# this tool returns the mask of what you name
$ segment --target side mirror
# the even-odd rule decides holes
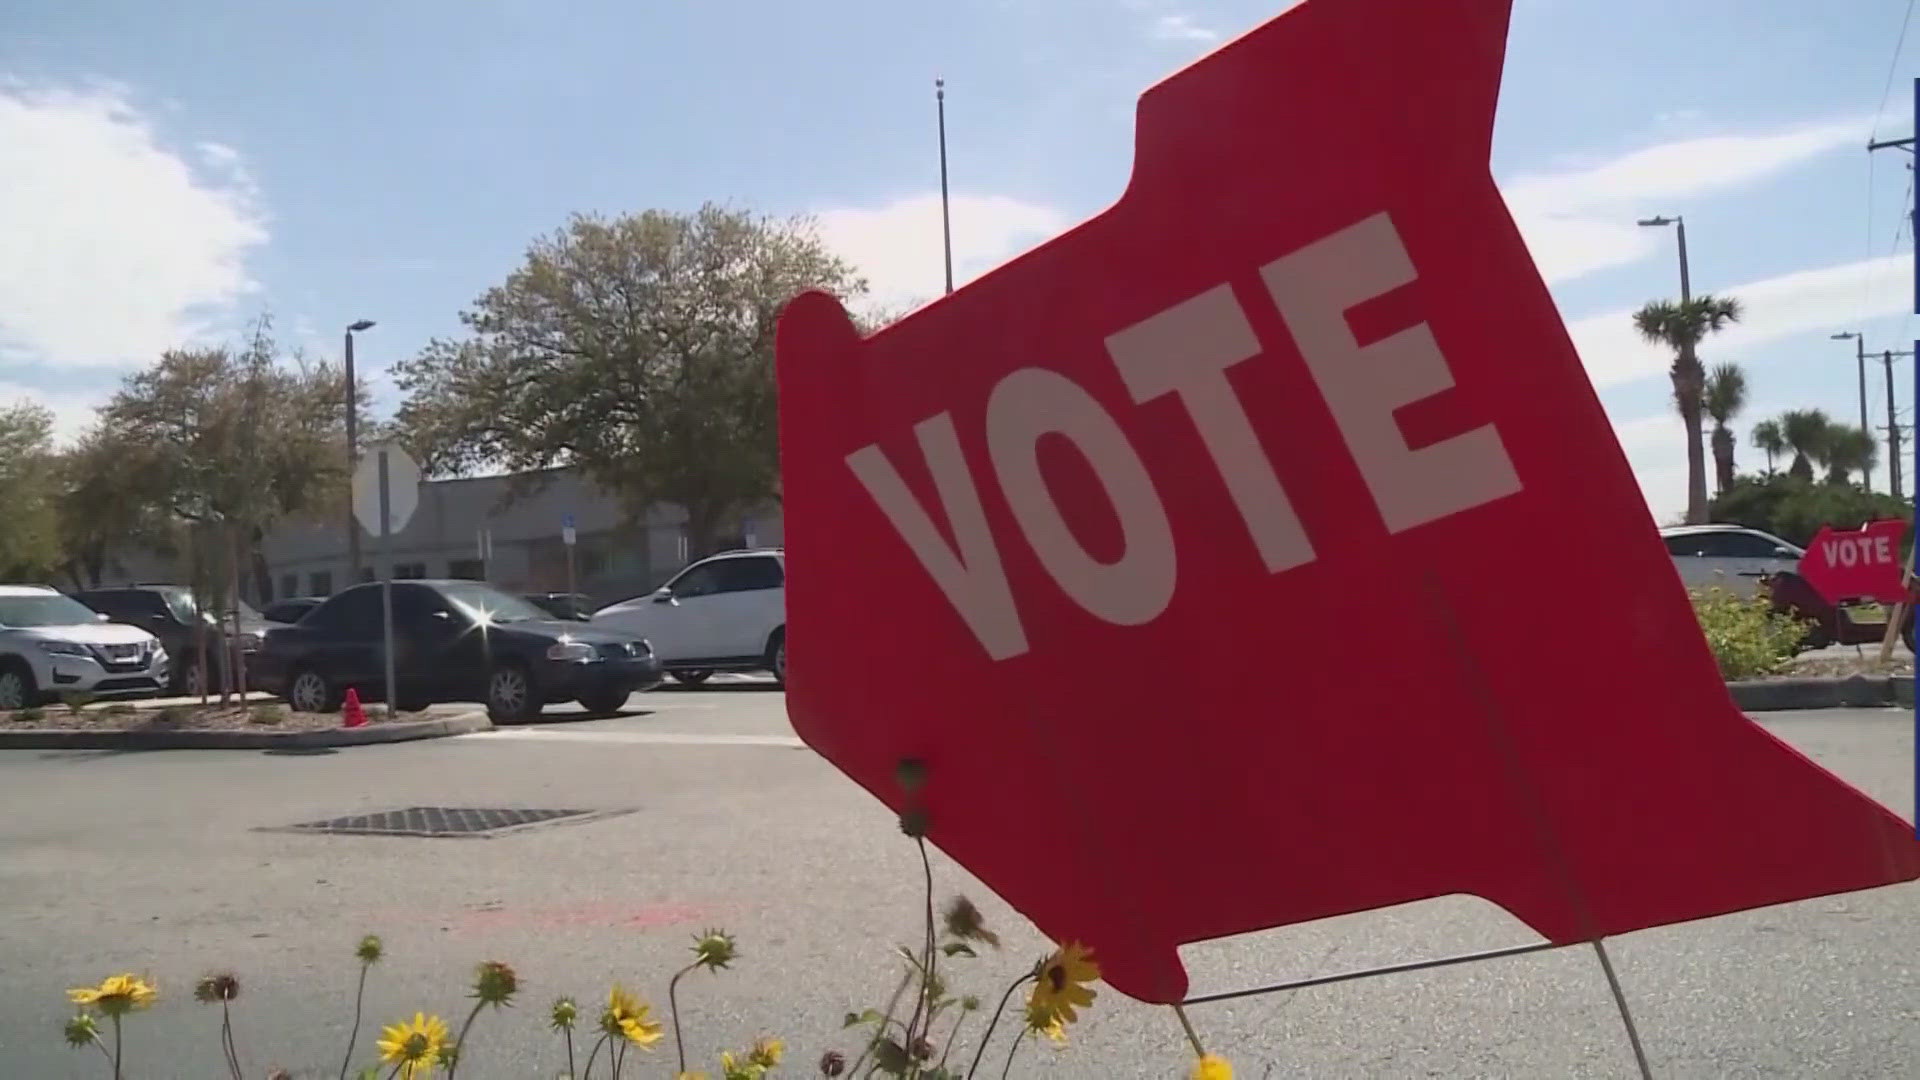
[[[1797,559],[1798,555],[1790,549],[1783,546],[1775,548],[1775,555],[1780,558],[1789,559]]]
[[[655,592],[653,596],[653,602],[658,603],[670,603],[674,601],[674,595],[670,589],[663,587]]]
[[[110,622],[110,617],[105,613],[96,612],[95,615],[95,620],[99,622]]]

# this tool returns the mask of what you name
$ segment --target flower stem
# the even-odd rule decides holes
[[[346,1080],[358,1032],[361,1025],[365,983],[370,965],[363,960],[359,976],[355,1002],[354,1019],[348,1043],[339,1074],[339,1080]]]
[[[122,1024],[121,1017],[116,1013],[112,1017],[114,1036],[114,1044],[112,1056],[113,1064],[113,1080],[122,1080],[121,1068],[122,1046]]]
[[[1017,1034],[1011,1047],[1004,1066],[1001,1080],[1005,1080],[1010,1074],[1011,1067],[1016,1053],[1025,1040],[1022,1034]]]
[[[914,974],[910,971],[904,975],[890,999],[888,1007],[877,1031],[846,1073],[850,1076],[857,1074],[861,1065],[885,1035],[900,997]]]
[[[587,1080],[591,1076],[592,1070],[600,1050],[607,1042],[608,1036],[604,1034],[595,1043],[589,1056],[586,1067],[578,1080]]]
[[[627,1044],[623,1039],[620,1043],[616,1044],[610,1054],[612,1065],[612,1074],[613,1080],[618,1080],[622,1073]]]
[[[998,1020],[1015,991],[1028,982],[1037,979],[1037,974],[1030,973],[1024,975],[1009,986],[991,1019],[966,1075],[969,1079],[974,1076],[986,1048],[997,1025]]]
[[[111,1066],[113,1063],[113,1055],[96,1033],[93,1038],[93,1044],[102,1052],[103,1056],[107,1058]]]
[[[698,963],[679,970],[669,981],[669,1007],[674,1033],[675,1045],[678,1061],[678,1072],[686,1072],[685,1051],[677,1008],[677,985],[682,977],[696,968]]]
[[[967,1014],[963,1008],[959,1014],[947,1040],[936,1068],[944,1069],[953,1045],[957,1043],[958,1035],[965,1021]]]
[[[223,1048],[228,1060],[233,1080],[244,1080],[243,1071],[240,1065],[233,1035],[229,1002],[223,998],[222,1003],[223,1016],[222,1033]]]
[[[403,1060],[395,1063],[393,1069],[389,1073],[386,1080],[393,1080],[398,1074],[401,1069],[407,1063]]]
[[[920,967],[921,981],[920,991],[916,996],[915,1010],[906,1027],[904,1036],[909,1054],[917,1037],[923,1033],[918,1030],[923,1009],[931,1010],[931,999],[935,986],[935,966],[936,940],[933,905],[933,883],[929,855],[924,837],[917,837],[916,842],[923,865],[925,880],[925,924],[923,961]],[[925,1018],[930,1028],[933,1018],[929,1011]]]
[[[465,1021],[454,1043],[456,1054],[453,1065],[448,1071],[448,1080],[452,1080],[464,1057],[463,1051],[466,1044],[466,1037],[478,1014],[486,1003],[482,1000],[476,1002]]]
[[[567,1055],[569,1080],[578,1080],[575,1069],[574,1045],[571,1035],[571,1027],[566,1027],[563,1032]]]

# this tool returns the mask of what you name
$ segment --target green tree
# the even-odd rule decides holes
[[[1702,417],[1707,376],[1697,356],[1697,346],[1708,335],[1738,321],[1743,311],[1738,299],[1707,294],[1684,302],[1650,301],[1632,316],[1637,330],[1646,341],[1667,346],[1675,352],[1670,374],[1676,408],[1682,419],[1687,438],[1688,490],[1687,522],[1699,524],[1708,521],[1708,507]]]
[[[1843,529],[1854,529],[1874,520],[1913,517],[1913,503],[1887,495],[1867,492],[1856,486],[1813,482],[1790,474],[1778,474],[1766,477],[1742,476],[1712,503],[1713,520],[1761,529],[1804,547],[1824,524]]]
[[[57,460],[52,443],[52,413],[35,403],[24,402],[0,408],[0,509],[0,578],[16,581],[40,581],[49,580],[62,562],[57,507]]]
[[[1794,455],[1787,473],[1810,482],[1814,477],[1814,465],[1825,461],[1829,436],[1834,425],[1826,413],[1821,409],[1788,410],[1780,415],[1779,424],[1786,446]]]
[[[1703,409],[1714,423],[1710,438],[1715,465],[1715,492],[1724,491],[1733,484],[1735,476],[1735,442],[1730,423],[1744,409],[1747,399],[1747,383],[1743,372],[1737,364],[1727,363],[1716,366],[1708,376],[1702,398]]]
[[[1825,464],[1828,469],[1828,483],[1849,484],[1855,472],[1865,475],[1878,461],[1878,444],[1870,432],[1852,425],[1834,424],[1827,433]]]
[[[167,555],[175,554],[172,535],[149,492],[142,489],[135,475],[126,467],[137,449],[111,429],[97,424],[63,455],[63,479],[58,505],[64,571],[76,589],[96,588],[108,570],[120,567],[119,555],[136,548]]]
[[[637,517],[652,502],[672,503],[685,511],[690,551],[705,554],[729,520],[778,494],[777,416],[772,352],[776,319],[787,300],[805,289],[824,288],[851,302],[867,288],[850,267],[825,249],[806,220],[771,220],[709,205],[690,215],[653,210],[612,220],[578,215],[563,229],[530,245],[522,265],[461,315],[469,334],[459,341],[436,340],[393,372],[406,398],[398,416],[410,445],[434,474],[458,474],[492,467],[521,473],[569,465],[616,497]]]
[[[1761,450],[1767,459],[1767,475],[1774,475],[1776,458],[1786,450],[1786,443],[1778,420],[1766,420],[1755,424],[1749,436],[1754,448]]]

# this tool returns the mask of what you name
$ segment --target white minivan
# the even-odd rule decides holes
[[[646,638],[669,675],[681,683],[699,684],[718,671],[740,672],[767,671],[784,686],[786,658],[783,548],[728,551],[691,564],[655,592],[616,603],[593,614],[592,622]]]

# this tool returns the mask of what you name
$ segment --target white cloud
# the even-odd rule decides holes
[[[944,293],[943,250],[940,197],[937,192],[904,197],[877,207],[829,209],[816,214],[823,241],[867,276],[876,306],[895,308],[927,302]],[[1071,220],[1061,210],[1000,195],[954,195],[951,200],[955,287],[1064,230]]]
[[[1674,210],[1674,203],[1754,184],[1823,153],[1864,140],[1866,121],[1852,119],[1787,126],[1760,133],[1700,136],[1648,146],[1608,160],[1585,162],[1556,171],[1519,173],[1499,186],[1544,278],[1552,284],[1636,261],[1672,243],[1670,232],[1638,227],[1637,219]]]
[[[1651,513],[1659,524],[1669,524],[1685,513],[1687,480],[1684,430],[1677,413],[1667,412],[1656,415],[1613,421],[1615,435],[1630,465]]]
[[[215,142],[196,145],[198,164],[161,144],[152,124],[118,90],[98,88],[71,90],[0,83],[0,251],[0,361],[44,364],[58,368],[132,366],[210,331],[235,302],[255,289],[244,260],[268,238],[257,194],[238,151]]]
[[[1220,34],[1215,30],[1196,24],[1191,16],[1179,12],[1159,15],[1152,23],[1150,34],[1155,40],[1185,42],[1212,42],[1220,39]]]
[[[1745,309],[1744,320],[1713,336],[1709,347],[1714,361],[1737,359],[1740,352],[1799,333],[1833,332],[1867,319],[1909,312],[1914,290],[1913,255],[1904,253],[1794,273],[1714,290],[1718,294],[1739,298]],[[1632,326],[1632,309],[1625,308],[1575,320],[1567,326],[1594,386],[1598,388],[1664,374],[1671,359],[1663,348],[1645,343]]]

